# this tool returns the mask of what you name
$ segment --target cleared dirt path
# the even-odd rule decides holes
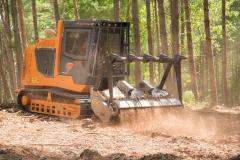
[[[143,111],[137,115],[140,115],[134,121],[130,119],[126,121],[127,113],[122,112],[120,118],[125,118],[125,121],[117,125],[104,125],[95,123],[89,119],[81,120],[75,119],[75,120],[27,113],[23,113],[14,106],[10,108],[2,107],[0,110],[0,159],[95,159],[99,160],[112,159],[140,159],[144,160],[157,159],[235,159],[240,158],[240,111],[221,113],[211,110],[194,111],[190,109],[184,109],[179,112],[171,110],[167,112],[159,110],[150,115]]]

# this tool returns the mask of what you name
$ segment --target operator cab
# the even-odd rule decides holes
[[[97,76],[100,70],[106,54],[116,54],[120,56],[126,56],[129,52],[129,22],[113,22],[105,20],[77,20],[75,21],[64,21],[64,29],[62,50],[60,68],[59,75],[65,75],[72,76],[73,80],[75,84],[94,84]],[[124,62],[115,62],[113,68],[113,75],[114,81],[123,80],[125,75],[125,69]],[[103,78],[103,84],[107,79],[107,78]],[[105,72],[105,77],[108,75]]]

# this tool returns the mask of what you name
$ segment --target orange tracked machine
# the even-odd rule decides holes
[[[156,57],[146,54],[140,57],[129,54],[129,28],[130,24],[127,22],[116,22],[105,20],[74,20],[72,21],[59,21],[57,31],[51,30],[47,30],[53,37],[43,39],[27,48],[24,53],[21,82],[22,88],[18,90],[18,105],[22,110],[31,112],[72,118],[96,116],[103,122],[108,122],[113,118],[118,116],[121,110],[151,108],[182,106],[181,83],[181,60],[186,58],[180,55],[176,55],[172,58],[165,55],[160,55]],[[154,87],[143,79],[134,89],[125,79],[125,76],[129,76],[129,64],[133,62],[141,62],[145,63],[152,62],[168,64],[161,81],[159,85]],[[173,65],[176,72],[179,99],[175,98],[171,93],[163,88],[169,72]]]

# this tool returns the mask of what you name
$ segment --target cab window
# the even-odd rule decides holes
[[[89,46],[88,42],[90,41],[90,30],[88,29],[70,29],[66,31],[65,40],[65,50],[64,54],[67,56],[71,57],[75,59],[86,59],[88,54],[87,55]]]

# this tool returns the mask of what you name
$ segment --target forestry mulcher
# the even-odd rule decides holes
[[[60,20],[58,23],[57,33],[53,30],[46,30],[46,32],[52,36],[47,38],[40,40],[26,49],[24,53],[24,61],[23,59],[21,82],[22,88],[15,91],[18,95],[18,105],[22,110],[37,113],[72,118],[97,116],[102,122],[107,123],[113,118],[118,116],[121,110],[152,108],[182,106],[181,81],[181,60],[186,58],[180,55],[169,57],[163,54],[156,57],[146,54],[140,57],[134,55],[129,53],[129,28],[130,24],[127,22],[116,22],[105,20],[84,20],[64,21]],[[146,63],[151,62],[168,63],[159,86],[154,87],[143,79],[134,89],[124,78],[129,75],[129,64],[133,62]],[[164,84],[172,66],[175,68],[178,91],[178,99],[174,98],[172,94],[163,88]]]

